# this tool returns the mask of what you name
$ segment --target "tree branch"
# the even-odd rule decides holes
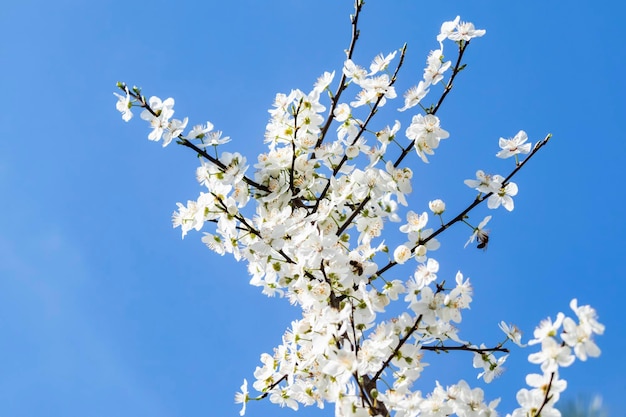
[[[320,147],[324,140],[329,128],[333,121],[333,115],[340,98],[343,92],[347,88],[346,79],[346,75],[342,72],[341,78],[336,93],[331,98],[331,104],[326,121],[321,130],[320,135],[316,143],[315,148]],[[356,12],[351,17],[352,34],[350,43],[346,53],[347,59],[351,59],[359,36],[358,23],[359,16],[363,5],[363,0],[355,0],[354,8]],[[315,158],[315,153],[313,153],[311,158]]]

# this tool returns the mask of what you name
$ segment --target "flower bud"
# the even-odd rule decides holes
[[[422,257],[425,256],[428,250],[426,246],[424,245],[420,245],[415,248],[415,254],[416,258]]]
[[[437,199],[429,202],[429,207],[432,212],[436,215],[441,215],[445,210],[445,204],[441,199]]]

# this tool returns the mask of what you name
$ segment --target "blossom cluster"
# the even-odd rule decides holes
[[[589,306],[578,306],[577,298],[570,301],[570,307],[576,315],[577,321],[559,312],[553,322],[549,317],[541,322],[534,332],[534,339],[529,341],[529,345],[541,344],[541,351],[529,355],[528,361],[541,367],[542,374],[528,374],[525,381],[532,389],[521,389],[517,394],[517,401],[521,407],[512,412],[511,417],[543,416],[550,417],[560,417],[560,411],[554,407],[560,395],[567,387],[567,382],[559,377],[559,368],[570,366],[576,358],[582,361],[586,361],[588,357],[596,357],[600,356],[600,350],[593,340],[593,334],[602,335],[605,327],[597,321],[597,312]]]
[[[457,18],[442,25],[437,40],[440,47],[428,54],[423,79],[404,94],[402,113],[419,105],[422,111],[412,115],[402,141],[398,138],[401,127],[400,120],[381,128],[372,127],[371,120],[379,109],[398,96],[394,86],[406,49],[376,56],[367,69],[352,60],[350,52],[339,74],[325,71],[309,92],[298,90],[276,95],[265,131],[266,151],[250,162],[241,153],[218,152],[219,146],[231,140],[209,122],[188,128],[188,118],[174,119],[174,99],[145,98],[139,88],[120,83],[117,106],[125,121],[132,119],[132,107],[142,107],[141,118],[151,124],[148,139],[167,145],[174,141],[195,151],[201,158],[195,175],[203,190],[195,200],[179,204],[171,219],[184,236],[192,230],[205,232],[201,240],[214,252],[247,262],[251,283],[268,296],[283,296],[302,309],[302,317],[293,321],[272,353],[263,353],[252,386],[260,395],[250,395],[246,379],[235,399],[244,415],[248,401],[265,398],[274,403],[296,409],[301,405],[335,404],[335,416],[435,416],[456,414],[463,417],[496,415],[498,400],[486,401],[482,390],[462,381],[445,388],[438,383],[429,394],[415,389],[414,383],[427,365],[427,352],[472,351],[479,378],[489,383],[500,373],[508,351],[501,343],[491,348],[464,340],[458,334],[463,312],[472,303],[471,281],[460,272],[453,277],[439,277],[439,262],[431,256],[441,246],[436,237],[452,225],[462,221],[473,229],[468,243],[478,240],[478,246],[485,248],[489,234],[484,228],[491,215],[474,228],[467,220],[469,211],[485,200],[490,210],[502,206],[511,212],[518,187],[510,179],[526,160],[519,162],[519,154],[534,155],[547,139],[531,148],[523,131],[511,139],[500,139],[499,158],[516,157],[515,170],[507,177],[476,172],[477,178],[464,183],[480,192],[468,208],[444,224],[445,203],[439,199],[429,202],[429,209],[442,225],[433,224],[427,210],[419,213],[407,209],[407,195],[412,192],[413,171],[401,162],[413,150],[424,163],[450,134],[442,128],[436,114],[462,67],[461,59],[471,40],[486,33]],[[530,356],[530,362],[540,364],[544,375],[529,379],[532,390],[522,389],[518,395],[522,411],[516,410],[512,416],[534,415],[527,410],[550,410],[562,385],[556,368],[569,365],[571,355],[561,350],[573,348],[580,360],[600,354],[590,335],[603,333],[592,309],[574,305],[580,324],[565,318],[539,326],[531,343],[541,343],[542,351]],[[396,223],[406,239],[390,248],[382,235],[389,223]],[[391,268],[414,261],[413,273],[404,280],[384,277]],[[451,42],[459,52],[456,63],[444,62],[443,49]],[[436,86],[441,88],[440,98],[430,108],[420,105]],[[521,346],[521,338],[514,328],[502,325],[510,340]],[[355,31],[362,2],[357,0],[352,21]],[[342,100],[342,94],[350,89],[358,90],[351,101]],[[555,341],[556,327],[564,326],[561,345]],[[403,305],[401,314],[391,314],[389,305]],[[340,77],[336,90],[330,87]]]

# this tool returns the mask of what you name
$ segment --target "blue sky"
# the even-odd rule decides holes
[[[234,139],[223,149],[243,151],[251,161],[263,150],[262,137],[274,94],[296,88],[308,91],[321,72],[340,68],[349,37],[350,0],[202,1],[55,1],[6,1],[0,14],[2,77],[0,187],[5,212],[0,224],[0,416],[237,416],[233,396],[244,378],[251,379],[261,353],[271,350],[298,312],[284,300],[268,299],[248,284],[245,266],[209,252],[193,232],[183,242],[169,221],[176,202],[195,198],[200,190],[194,179],[196,160],[185,148],[165,148],[147,141],[148,127],[137,118],[126,125],[115,110],[114,88],[117,80],[142,86],[145,94],[176,98],[176,116],[189,116],[191,125],[210,121]],[[463,334],[473,341],[499,341],[498,321],[516,322],[528,337],[539,320],[568,309],[571,297],[595,307],[608,330],[598,340],[603,356],[562,371],[569,384],[565,399],[581,394],[601,394],[614,417],[624,415],[626,327],[623,322],[625,222],[623,217],[626,150],[624,138],[624,50],[621,40],[623,6],[616,1],[530,2],[463,1],[433,2],[368,0],[362,16],[361,37],[354,59],[366,66],[377,53],[391,51],[408,41],[408,56],[397,87],[401,91],[416,83],[442,22],[460,15],[488,32],[468,48],[467,66],[438,116],[451,135],[427,167],[411,156],[416,179],[412,204],[420,212],[429,199],[443,198],[451,211],[462,209],[475,195],[462,182],[478,169],[505,173],[511,165],[495,158],[498,137],[511,137],[523,128],[535,142],[549,132],[555,136],[515,179],[520,188],[514,212],[478,210],[476,219],[491,213],[492,242],[486,252],[462,248],[470,230],[459,226],[444,235],[437,259],[450,277],[459,269],[472,278],[475,289],[474,305],[464,318]],[[501,413],[513,410],[515,391],[524,385],[523,375],[536,369],[525,361],[529,351],[513,350],[505,375],[486,388],[488,398],[502,396]],[[460,376],[474,382],[471,358],[461,354],[432,359],[423,381],[451,382]],[[252,403],[247,416],[296,415],[266,403]],[[334,415],[331,408],[302,410],[301,416]],[[406,128],[408,115],[388,114],[386,124],[399,117]]]

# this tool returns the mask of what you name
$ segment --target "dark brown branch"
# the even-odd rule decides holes
[[[459,46],[459,55],[451,76],[446,86],[442,95],[432,111],[428,114],[436,114],[446,97],[451,90],[453,86],[454,79],[458,74],[465,66],[461,66],[461,62],[465,51],[469,45],[470,41],[467,41],[461,41],[461,44]]]
[[[545,394],[544,399],[541,406],[540,407],[532,417],[540,417],[542,411],[547,404],[553,397],[553,395],[550,395],[550,389],[552,385],[555,374],[556,373],[552,372],[548,385],[545,391]]]
[[[259,399],[263,399],[267,397],[272,389],[273,389],[280,384],[280,383],[288,378],[288,376],[289,375],[285,374],[277,381],[268,387],[268,388],[259,398]]]
[[[391,355],[387,358],[381,367],[371,379],[374,385],[378,379],[389,365],[391,361],[399,351],[401,347],[405,344],[412,335],[418,328],[423,316],[421,314],[416,320],[414,325],[408,330],[405,336],[401,339],[396,347],[393,351]]]
[[[294,129],[293,138],[291,142],[292,148],[292,153],[291,168],[289,178],[289,189],[294,198],[296,193],[294,186],[295,167],[296,155],[296,141],[299,128],[297,119],[299,114],[302,103],[302,98],[301,98],[298,105],[295,109],[293,116],[294,120]]]
[[[509,349],[501,346],[497,346],[492,348],[479,348],[472,346],[461,345],[463,346],[421,346],[420,349],[423,350],[439,352],[440,351],[465,351],[477,353],[496,352],[502,352],[509,353]]]
[[[337,236],[341,236],[341,235],[349,226],[355,218],[361,211],[366,204],[370,201],[370,197],[369,194],[351,214],[345,222],[339,228],[336,233]]]
[[[225,173],[228,167],[222,163],[222,162],[208,154],[206,151],[198,147],[194,144],[185,138],[179,135],[179,139],[178,143],[195,151],[200,155],[215,165],[219,168]],[[269,188],[261,184],[259,184],[246,176],[244,176],[243,181],[247,184],[262,191],[266,192],[270,192]]]

